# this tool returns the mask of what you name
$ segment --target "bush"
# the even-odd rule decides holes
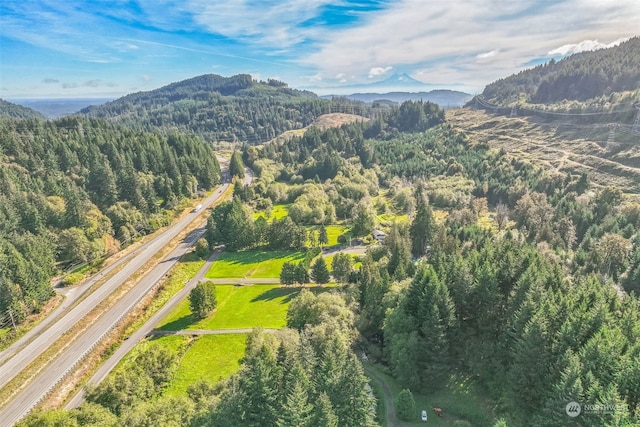
[[[206,238],[202,237],[196,242],[195,251],[196,255],[200,258],[206,258],[209,253],[209,244]]]
[[[211,282],[201,282],[190,292],[189,297],[191,310],[194,315],[202,319],[208,316],[215,308],[217,304],[215,285]]]
[[[409,389],[403,389],[398,395],[395,400],[395,404],[398,417],[402,420],[407,421],[411,421],[415,417],[416,413],[416,408],[415,401],[411,392]]]
[[[66,275],[61,281],[61,285],[64,287],[71,286],[76,284],[82,281],[84,277],[84,274],[80,272],[76,272]]]

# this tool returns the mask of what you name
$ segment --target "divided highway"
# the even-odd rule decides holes
[[[0,423],[3,427],[12,425],[23,417],[41,401],[97,344],[153,287],[171,268],[202,234],[202,229],[192,231],[169,256],[162,261],[136,284],[132,289],[54,359],[49,365],[18,392],[7,404],[0,408]],[[173,239],[198,217],[198,213],[191,212],[164,232],[134,252],[135,256],[99,288],[63,316],[59,317],[53,324],[21,349],[11,354],[4,355],[5,361],[0,367],[0,387],[4,387],[10,381],[66,332],[79,322],[96,306],[146,264]],[[203,208],[207,208],[217,200],[229,186],[228,179],[224,184],[202,202]]]

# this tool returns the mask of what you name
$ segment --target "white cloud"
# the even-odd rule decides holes
[[[369,70],[368,75],[369,78],[372,78],[381,76],[387,73],[393,69],[393,67],[392,66],[388,66],[386,67],[373,67]]]
[[[304,22],[317,17],[321,8],[336,3],[330,0],[285,0],[277,2],[252,1],[248,0],[213,2],[209,0],[189,0],[185,6],[193,15],[194,21],[212,33],[218,34],[232,38],[250,42],[256,45],[274,48],[286,48],[317,37],[319,32],[318,27],[302,25]]]
[[[370,13],[360,24],[341,30],[333,31],[318,43],[320,48],[302,57],[299,64],[312,67],[326,75],[334,75],[338,72],[358,76],[357,81],[366,82],[371,70],[383,64],[406,70],[428,82],[464,83],[471,90],[481,90],[486,84],[525,68],[525,64],[537,59],[546,58],[548,52],[560,46],[582,40],[598,38],[606,43],[636,34],[640,20],[640,2],[633,0],[604,1],[600,0],[566,0],[562,2],[542,2],[538,0],[521,0],[517,2],[502,0],[451,0],[447,2],[427,2],[423,0],[401,0],[380,11]]]
[[[578,43],[572,44],[567,44],[560,47],[552,50],[548,52],[548,56],[566,56],[585,51],[592,51],[605,48],[610,48],[616,46],[625,41],[629,39],[629,37],[624,37],[616,40],[612,42],[607,44],[601,43],[597,40],[584,40]]]
[[[494,50],[484,53],[476,55],[476,58],[479,59],[488,59],[494,57],[499,54],[500,50],[498,49],[494,49]]]

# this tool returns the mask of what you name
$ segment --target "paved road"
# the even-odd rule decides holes
[[[28,384],[8,403],[0,409],[0,419],[3,425],[11,425],[23,417],[47,395],[97,344],[153,287],[156,283],[195,242],[205,232],[203,227],[189,234],[171,254],[149,273],[129,292],[48,365],[49,366]],[[41,353],[78,322],[93,308],[109,295],[137,271],[148,264],[154,255],[160,251],[188,225],[198,218],[199,214],[191,212],[163,233],[135,252],[136,254],[123,268],[107,280],[104,284],[38,336],[26,346],[3,364],[0,374],[0,387],[4,386]],[[202,202],[203,208],[210,206],[229,186],[227,179],[222,186]]]
[[[104,279],[108,274],[130,260],[134,256],[136,252],[132,252],[119,259],[97,274],[88,279],[85,283],[75,287],[58,289],[59,293],[63,294],[65,298],[61,304],[57,307],[42,321],[9,347],[0,353],[0,368],[8,360],[38,336],[71,307],[81,297],[93,286],[99,281]],[[0,380],[0,389],[3,385]],[[143,249],[144,246],[138,249]]]
[[[220,251],[214,251],[207,261],[194,277],[159,310],[141,327],[122,343],[110,358],[102,365],[98,369],[88,382],[89,384],[98,385],[115,367],[119,362],[141,339],[150,334],[154,326],[168,314],[197,284],[202,279],[213,263],[220,256]],[[84,388],[73,397],[67,405],[65,409],[72,409],[77,407],[84,402]]]

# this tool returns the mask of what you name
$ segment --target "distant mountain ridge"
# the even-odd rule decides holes
[[[426,92],[404,92],[374,93],[355,93],[348,95],[340,95],[349,99],[370,103],[378,101],[390,101],[396,103],[401,103],[405,101],[428,101],[439,105],[442,107],[461,107],[473,97],[471,94],[458,91],[437,89]],[[321,97],[328,99],[339,95],[329,95]]]
[[[45,119],[45,116],[38,112],[33,109],[20,105],[0,99],[0,118],[9,118],[28,119],[30,118]]]
[[[605,102],[611,102],[605,98],[614,93],[640,91],[640,37],[635,37],[615,47],[575,54],[558,61],[553,60],[549,62],[496,81],[486,86],[482,96],[489,102],[497,105],[504,106],[522,101],[538,104],[552,104],[567,101],[583,102],[600,98]]]
[[[328,111],[329,101],[321,99],[314,93],[289,88],[287,84],[277,80],[257,81],[247,74],[225,77],[213,74],[206,74],[170,84],[154,90],[130,94],[102,105],[88,107],[80,111],[82,115],[143,126],[145,128],[176,128],[195,133],[209,141],[244,141],[255,144],[269,140],[288,130],[299,129],[309,125],[320,115]]]
[[[15,103],[32,109],[42,114],[49,119],[53,119],[75,114],[82,109],[92,105],[99,105],[112,100],[114,98],[43,98],[39,99],[16,99],[11,101]]]

